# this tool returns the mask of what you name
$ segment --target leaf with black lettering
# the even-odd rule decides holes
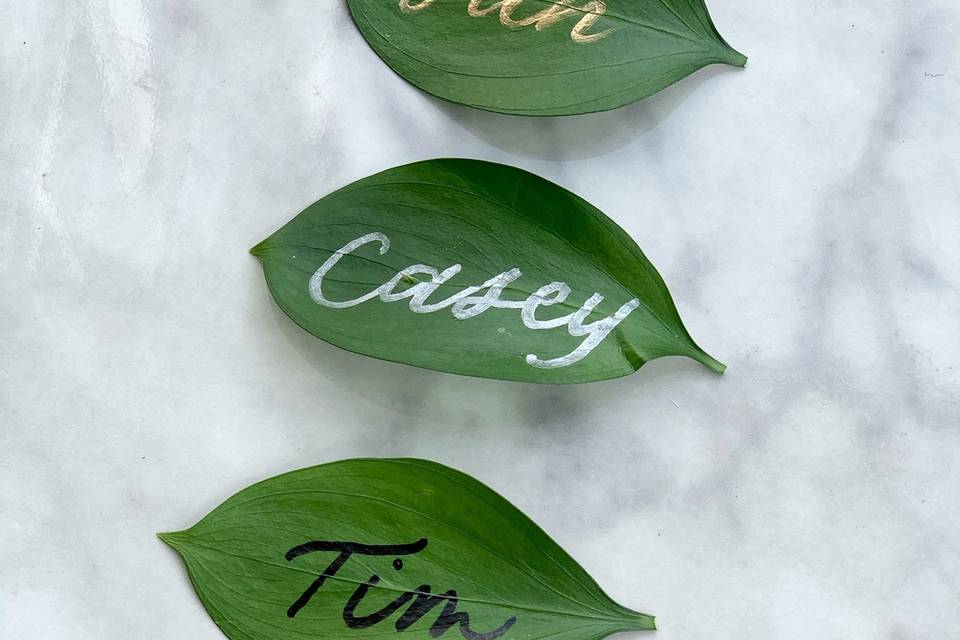
[[[631,238],[602,212],[563,188],[520,169],[476,160],[432,160],[394,168],[353,183],[313,204],[251,251],[261,260],[268,287],[282,310],[300,326],[328,342],[357,353],[446,372],[508,380],[547,383],[578,383],[625,376],[656,357],[686,355],[719,372],[725,367],[695,345],[683,325],[663,280]]]
[[[703,0],[347,0],[353,19],[372,48],[395,72],[416,86],[442,99],[486,110],[519,115],[552,116],[578,114],[613,109],[645,98],[702,68],[717,63],[743,67],[747,58],[729,46],[715,28]]]
[[[212,619],[231,640],[371,640],[391,636],[427,640],[531,640],[599,640],[618,631],[655,629],[654,618],[622,607],[609,598],[586,572],[537,525],[497,493],[471,477],[434,462],[409,459],[368,459],[337,462],[292,472],[258,483],[233,496],[188,530],[159,536],[181,555],[195,589]]]

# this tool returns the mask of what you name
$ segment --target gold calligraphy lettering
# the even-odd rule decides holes
[[[421,0],[412,5],[410,0],[400,0],[400,7],[401,11],[408,13],[422,10],[428,8],[435,0]]]
[[[580,17],[572,29],[570,37],[575,42],[583,44],[595,42],[609,35],[614,29],[608,29],[595,33],[587,33],[606,12],[606,4],[601,0],[589,0],[578,8],[572,4],[577,0],[544,0],[551,6],[529,16],[517,19],[514,14],[524,0],[496,0],[486,7],[482,6],[485,0],[468,0],[467,13],[472,17],[485,17],[495,12],[499,12],[499,21],[505,28],[516,29],[533,26],[537,31],[541,31],[568,18]],[[422,10],[431,6],[435,0],[400,0],[399,4],[401,11],[408,13]]]

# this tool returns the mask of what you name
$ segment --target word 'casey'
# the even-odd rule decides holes
[[[379,610],[365,615],[358,615],[357,609],[371,588],[379,584],[381,577],[375,574],[359,585],[345,604],[342,615],[345,624],[352,629],[365,629],[380,623],[409,603],[408,607],[395,621],[395,629],[399,632],[405,631],[435,607],[443,603],[443,609],[429,630],[430,637],[435,639],[457,624],[464,640],[493,640],[505,634],[516,622],[516,617],[509,617],[500,627],[488,632],[479,632],[471,629],[469,613],[457,611],[459,599],[456,591],[452,589],[434,596],[431,585],[424,584],[411,591],[404,592]],[[291,561],[303,555],[316,552],[338,552],[337,556],[296,601],[288,609],[288,617],[293,618],[308,604],[328,578],[333,578],[354,554],[367,556],[401,556],[419,553],[428,545],[427,539],[422,538],[415,543],[392,545],[372,545],[353,542],[325,541],[312,541],[292,548],[286,554],[286,560]],[[392,564],[397,571],[403,570],[403,560],[395,557]]]
[[[521,277],[522,273],[517,267],[496,275],[480,285],[470,286],[447,298],[431,303],[427,299],[462,270],[462,265],[455,264],[441,271],[428,265],[414,264],[400,271],[391,279],[372,291],[352,300],[336,301],[327,299],[322,290],[323,280],[343,256],[366,244],[379,242],[381,256],[389,250],[390,240],[384,233],[373,232],[347,243],[318,268],[309,281],[309,294],[316,303],[324,307],[338,309],[353,307],[376,298],[386,303],[409,299],[409,309],[415,313],[432,313],[449,307],[457,320],[464,320],[475,317],[491,308],[520,309],[522,322],[527,328],[536,330],[558,328],[566,325],[570,336],[585,338],[577,348],[564,356],[545,360],[534,354],[527,354],[526,361],[529,365],[545,369],[565,367],[584,359],[626,318],[641,304],[636,297],[624,304],[613,315],[585,324],[587,318],[605,298],[596,292],[575,312],[553,319],[541,320],[536,317],[538,307],[563,303],[572,291],[565,282],[554,282],[543,286],[524,300],[504,300],[499,297],[507,286]],[[415,281],[413,275],[426,275],[431,279],[427,282],[419,282],[400,291],[395,291],[401,282]]]
[[[606,11],[606,3],[600,0],[590,0],[579,7],[573,6],[574,0],[553,0],[548,7],[527,17],[515,18],[514,13],[524,0],[498,0],[486,7],[482,7],[483,0],[470,0],[467,9],[468,14],[473,17],[483,17],[498,11],[500,23],[504,26],[513,29],[534,26],[538,32],[570,17],[579,17],[571,32],[571,40],[582,44],[595,42],[607,36],[613,29],[609,29],[591,34],[586,33]],[[434,4],[435,0],[400,0],[399,4],[402,11],[409,13],[423,10]]]

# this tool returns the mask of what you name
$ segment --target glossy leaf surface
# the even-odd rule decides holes
[[[355,23],[377,54],[403,78],[437,97],[486,110],[523,115],[568,115],[613,109],[647,97],[705,66],[716,63],[743,66],[747,59],[728,45],[715,28],[703,0],[347,0]]]
[[[433,160],[391,169],[350,185],[318,201],[252,250],[262,263],[269,288],[281,308],[301,327],[340,347],[374,357],[454,373],[518,381],[550,383],[590,382],[630,374],[651,359],[671,355],[689,356],[720,372],[724,366],[703,352],[685,330],[664,282],[636,244],[606,215],[569,191],[527,172],[507,166],[472,160]]]
[[[394,637],[411,639],[476,640],[516,639],[597,640],[617,631],[655,628],[653,617],[624,608],[607,597],[592,578],[533,522],[494,491],[466,475],[436,463],[417,459],[348,460],[296,471],[258,483],[233,496],[188,530],[159,536],[181,555],[193,584],[208,613],[230,640],[367,640]],[[629,562],[629,553],[617,561]]]

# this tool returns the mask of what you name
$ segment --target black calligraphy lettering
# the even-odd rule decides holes
[[[380,583],[380,576],[373,575],[368,581],[360,585],[349,598],[343,610],[343,619],[347,626],[354,629],[368,628],[386,619],[409,601],[413,596],[413,592],[405,592],[381,609],[371,614],[362,616],[356,616],[355,611],[357,606],[367,593],[370,587]]]
[[[431,585],[424,584],[416,588],[417,596],[411,605],[395,623],[395,628],[399,631],[404,631],[416,622],[424,615],[436,606],[445,601],[452,594],[455,598],[455,592],[449,591],[442,595],[431,595]]]
[[[322,551],[338,551],[339,555],[289,608],[287,615],[292,618],[308,603],[324,583],[327,578],[335,576],[339,570],[354,553],[373,556],[394,555],[408,555],[417,553],[427,546],[427,540],[423,538],[414,543],[402,545],[366,545],[358,543],[348,542],[311,541],[293,548],[286,553],[286,561],[291,561],[300,556],[310,553]]]
[[[470,619],[468,613],[455,611],[459,602],[456,590],[450,590],[438,596],[431,595],[431,585],[421,585],[417,590],[417,598],[397,621],[395,625],[398,631],[403,631],[413,624],[429,611],[440,603],[445,602],[444,608],[436,621],[430,628],[430,638],[437,638],[453,626],[459,624],[461,633],[466,640],[494,640],[502,635],[513,626],[516,621],[516,617],[511,617],[495,630],[483,634],[470,629]]]
[[[352,629],[363,629],[371,627],[385,620],[409,603],[408,607],[395,622],[397,632],[404,632],[442,602],[443,609],[429,630],[430,638],[437,638],[456,625],[465,640],[495,640],[505,634],[517,621],[515,616],[509,618],[497,628],[488,632],[477,632],[470,627],[470,615],[466,612],[457,610],[459,599],[456,591],[452,589],[435,596],[430,585],[424,584],[411,591],[406,591],[375,612],[358,616],[357,609],[372,587],[380,583],[381,577],[375,574],[358,586],[345,604],[342,614],[345,624]],[[286,560],[291,561],[303,555],[318,552],[338,552],[337,556],[307,588],[289,608],[287,614],[291,619],[311,601],[328,578],[333,578],[354,554],[369,556],[394,556],[413,555],[423,550],[427,545],[427,540],[423,538],[414,543],[395,545],[369,545],[351,542],[312,541],[290,549],[286,555]],[[395,557],[392,563],[393,568],[399,571],[404,567],[402,559]]]

